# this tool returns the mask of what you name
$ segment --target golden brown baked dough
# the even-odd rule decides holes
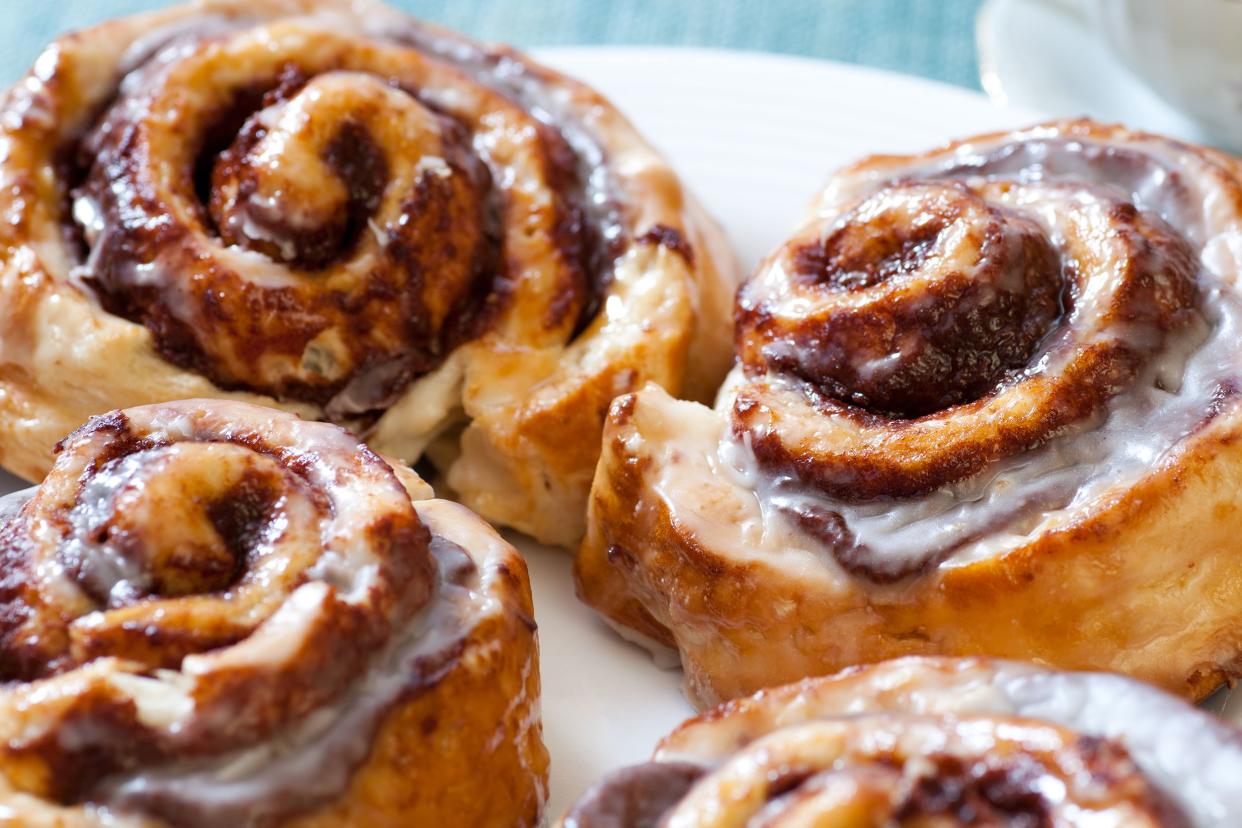
[[[362,826],[457,825],[534,828],[545,802],[548,757],[541,740],[537,644],[525,564],[515,550],[463,506],[437,499],[414,473],[391,466],[341,428],[238,402],[197,400],[126,409],[94,418],[62,443],[51,473],[39,486],[0,500],[0,745],[0,805],[5,821],[33,828],[83,826]]]
[[[1015,662],[910,657],[773,689],[723,706],[682,725],[660,744],[651,762],[615,772],[585,794],[560,824],[565,828],[657,828],[863,826],[1112,826],[1176,828],[1230,828],[1242,813],[1242,732],[1153,688],[1117,675],[1055,672]]]
[[[70,34],[53,44],[0,107],[0,183],[6,194],[0,256],[0,464],[34,480],[48,469],[55,440],[90,416],[113,408],[190,397],[235,397],[350,426],[378,450],[408,462],[428,454],[463,501],[486,516],[558,545],[577,543],[606,407],[616,395],[653,381],[691,398],[708,398],[728,369],[727,324],[736,267],[719,231],[630,124],[599,94],[504,47],[483,46],[417,21],[370,0],[204,0]]]
[[[620,398],[612,408],[592,495],[589,533],[576,564],[580,593],[614,622],[681,653],[691,697],[702,706],[777,683],[907,654],[991,655],[1131,674],[1195,699],[1242,671],[1242,438],[1239,264],[1242,259],[1242,173],[1232,157],[1153,136],[1076,120],[967,139],[921,156],[869,158],[833,176],[805,228],[767,260],[737,296],[737,366],[712,411],[651,388]]]

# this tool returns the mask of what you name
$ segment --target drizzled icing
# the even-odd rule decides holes
[[[1076,198],[1092,198],[1092,187],[1108,198],[1119,198],[1160,219],[1194,246],[1199,256],[1199,318],[1172,335],[1101,412],[1044,440],[1038,447],[996,460],[977,474],[915,497],[849,503],[825,496],[785,474],[771,472],[754,461],[750,433],[720,440],[709,467],[727,474],[742,501],[756,506],[742,511],[766,527],[757,534],[776,543],[813,548],[815,541],[795,539],[801,533],[791,515],[837,514],[872,570],[880,574],[917,572],[933,563],[952,566],[999,554],[1041,532],[1066,523],[1130,485],[1175,454],[1179,446],[1236,393],[1239,376],[1237,344],[1242,333],[1242,302],[1235,288],[1242,234],[1233,217],[1218,215],[1212,192],[1213,177],[1205,161],[1172,143],[1149,138],[1119,148],[1091,141],[1045,135],[1037,131],[967,144],[929,161],[894,163],[836,177],[815,211],[826,218],[893,181],[961,179],[975,187],[1017,183],[1008,199],[1045,228],[1052,240],[1061,239]],[[660,485],[676,515],[711,536],[719,533],[698,520],[679,493],[686,484]],[[1057,377],[1061,353],[1053,343],[1025,374]],[[721,406],[727,406],[745,379],[736,371],[721,394]],[[1145,336],[1141,330],[1115,326],[1102,332],[1112,337]],[[685,461],[664,476],[688,472]],[[776,390],[789,380],[770,380]],[[784,393],[802,393],[789,385]]]
[[[200,761],[191,761],[107,779],[91,800],[118,813],[152,813],[184,826],[259,825],[272,818],[307,809],[340,795],[371,749],[378,727],[393,705],[429,689],[453,668],[474,625],[498,609],[486,593],[486,582],[496,576],[491,550],[471,548],[479,567],[458,543],[478,540],[454,530],[452,508],[439,503],[424,507],[423,516],[434,515],[431,551],[438,570],[438,587],[431,604],[398,633],[386,649],[375,655],[365,673],[355,679],[345,695],[263,744]]]
[[[1079,735],[1088,753],[1108,742],[1124,750],[1146,778],[1174,807],[1157,808],[1162,824],[1195,828],[1227,828],[1242,811],[1242,798],[1235,781],[1242,768],[1242,735],[1212,717],[1142,683],[1114,675],[1053,672],[1018,663],[916,658],[898,660],[771,690],[686,723],[664,740],[650,764],[609,776],[577,805],[565,823],[566,828],[607,828],[620,807],[642,789],[675,791],[677,796],[640,825],[666,825],[675,806],[694,792],[693,783],[722,771],[738,753],[766,744],[776,751],[783,742],[814,741],[813,729],[825,722],[862,731],[879,723],[892,723],[894,730],[931,728],[921,742],[927,753],[908,759],[912,775],[944,773],[934,760],[955,740],[987,747],[991,738],[980,724],[989,719],[1002,722],[997,733],[1015,734],[1031,723],[1051,723]],[[1078,810],[1064,800],[1068,789],[1051,778],[1029,796],[1009,798],[1017,808],[1033,807],[1038,797],[1050,809],[1063,808],[1067,824],[1094,824],[1089,807]],[[1020,791],[1038,766],[1017,753],[994,758],[994,765],[1014,767],[1014,791]],[[1088,804],[1100,807],[1113,801],[1106,786],[1088,790]],[[791,775],[790,786],[795,789],[809,773]],[[942,791],[951,802],[951,784]],[[1027,746],[1037,752],[1038,740]]]
[[[100,818],[156,817],[183,826],[264,825],[339,799],[371,755],[393,709],[486,662],[508,644],[519,646],[534,626],[524,609],[513,549],[463,507],[437,500],[414,502],[427,488],[409,472],[397,472],[339,428],[240,403],[186,401],[117,412],[97,418],[64,441],[54,472],[39,486],[0,500],[0,552],[15,575],[1,589],[4,628],[0,664],[8,687],[0,696],[9,760],[48,768],[47,779],[20,777],[6,763],[4,781],[54,806],[88,808]],[[453,733],[464,747],[487,745],[489,755],[527,759],[526,747],[538,744],[538,706],[529,696],[534,654],[519,648],[512,669],[522,684],[503,699],[487,699],[504,714],[477,733]],[[519,807],[536,810],[542,799],[538,750],[532,747],[528,798]]]
[[[729,366],[727,308],[738,276],[724,236],[625,117],[593,90],[506,47],[478,44],[368,0],[201,0],[161,12],[119,20],[56,41],[8,97],[0,127],[0,181],[15,191],[3,226],[9,262],[27,275],[0,284],[0,294],[16,309],[0,333],[0,346],[22,371],[6,379],[2,404],[15,414],[5,462],[32,479],[44,473],[50,446],[92,414],[114,405],[190,397],[235,396],[346,425],[388,455],[413,463],[430,447],[462,500],[488,517],[565,547],[577,541],[607,400],[651,380],[699,399],[713,392]]]
[[[455,347],[481,334],[513,292],[515,279],[547,305],[544,329],[569,339],[591,321],[627,243],[619,184],[575,88],[505,49],[487,49],[380,7],[346,11],[330,7],[300,15],[214,16],[177,20],[133,43],[121,61],[118,99],[78,143],[84,183],[74,190],[70,213],[89,251],[72,276],[110,311],[148,326],[164,357],[221,385],[317,403],[338,421],[384,410],[412,380],[435,369]],[[251,68],[205,71],[217,51],[231,55],[226,64]],[[144,167],[124,141],[143,140],[152,162]],[[257,306],[267,311],[249,329],[241,325]],[[179,125],[174,133],[161,125],[173,112]],[[196,182],[176,177],[196,168]]]
[[[89,805],[99,814],[163,816],[181,826],[255,826],[267,819],[301,811],[340,795],[370,750],[379,725],[394,704],[431,689],[456,664],[473,629],[489,617],[507,610],[489,591],[495,578],[502,577],[505,553],[498,536],[466,526],[469,513],[457,505],[441,501],[419,502],[419,513],[432,529],[431,554],[436,564],[438,586],[430,605],[409,621],[341,698],[262,744],[202,760],[192,760],[107,778],[89,796]],[[195,716],[193,705],[169,706],[166,692],[151,681],[135,676],[125,685],[141,706],[145,703],[157,718]],[[16,515],[37,489],[31,488],[0,498],[0,524]],[[300,612],[318,612],[316,601],[301,602]],[[524,726],[537,726],[538,706],[530,708],[534,720]],[[525,703],[524,697],[515,696],[510,707]],[[164,673],[165,681],[174,679],[174,673]],[[494,739],[503,737],[499,724]]]

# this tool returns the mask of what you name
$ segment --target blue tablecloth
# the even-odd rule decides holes
[[[415,14],[487,40],[502,40],[521,46],[612,43],[708,46],[791,53],[865,64],[978,88],[978,79],[973,40],[973,20],[981,0],[391,0]],[[17,78],[55,34],[114,16],[167,5],[171,0],[0,0],[5,10],[4,26],[0,26],[0,81],[6,84]]]

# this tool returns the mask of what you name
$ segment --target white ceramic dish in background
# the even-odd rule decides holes
[[[995,103],[1023,107],[1057,116],[1088,116],[1107,122],[1120,122],[1135,127],[1201,143],[1213,143],[1202,129],[1163,100],[1112,56],[1103,43],[1088,27],[1084,18],[1046,0],[986,0],[978,16],[976,36],[982,85]]]
[[[1166,101],[1191,118],[1224,146],[1242,150],[1242,40],[1242,4],[1234,0],[1180,0],[1176,4],[1163,0],[1073,0],[1075,10],[1085,16],[1099,39],[1107,44],[1115,57]]]
[[[981,95],[927,81],[845,65],[760,54],[661,48],[573,48],[536,51],[537,57],[605,91],[668,156],[692,188],[725,225],[747,269],[793,228],[806,204],[832,169],[868,153],[917,151],[970,133],[1025,125],[1041,117],[1031,111],[996,107]],[[693,712],[679,692],[680,674],[657,668],[645,652],[623,642],[574,599],[569,555],[514,537],[530,563],[542,646],[543,704],[546,736],[553,758],[550,816],[556,819],[583,788],[612,768],[646,759],[659,737]],[[18,488],[15,479],[0,475],[0,493]]]

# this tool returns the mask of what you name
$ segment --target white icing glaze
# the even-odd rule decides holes
[[[518,102],[533,119],[554,128],[574,150],[588,221],[598,224],[605,242],[623,235],[615,170],[607,161],[590,112],[584,111],[574,91],[534,70],[527,61],[489,50],[449,33],[420,24],[404,14],[377,3],[365,2],[348,7],[337,4],[296,14],[288,19],[205,13],[167,23],[133,42],[119,63],[119,120],[138,123],[151,103],[146,91],[160,88],[177,65],[201,50],[203,42],[226,35],[273,50],[298,39],[300,31],[356,35],[381,46],[409,47],[443,62],[449,71],[460,76],[461,85],[418,89],[419,95],[446,112],[467,116],[486,105],[485,96],[469,87],[474,82]],[[482,129],[472,139],[474,148],[489,166],[494,181],[501,190],[536,190],[542,185],[509,144],[534,142],[534,130],[518,130],[504,118],[481,118]],[[135,285],[158,284],[172,312],[192,326],[204,324],[177,276],[184,268],[184,251],[174,245],[147,264],[131,266],[124,278]],[[264,289],[297,286],[306,274],[256,253],[209,238],[197,240],[224,266]],[[289,153],[280,138],[290,125],[281,123],[286,113],[296,124],[305,121],[305,114],[286,100],[258,113],[278,139],[268,156],[288,166]],[[86,192],[75,194],[73,213],[92,248],[105,228],[99,204]],[[244,210],[229,221],[243,222],[246,237],[274,242],[287,260],[295,259],[291,241],[267,229]],[[339,266],[361,274],[370,269],[371,244],[385,244],[382,231]],[[412,166],[413,173],[449,177],[453,172],[443,157],[423,154]],[[314,85],[331,75],[353,75],[353,82],[390,83],[360,71],[323,74],[312,81],[308,98],[315,95]],[[280,217],[285,224],[300,225],[297,205],[281,204]],[[77,284],[96,269],[91,259],[74,270]],[[183,95],[188,106],[200,92],[187,90]],[[400,197],[402,186],[389,186],[393,198]],[[268,204],[253,205],[267,211]]]
[[[761,697],[748,712],[693,722],[673,735],[654,757],[660,762],[688,762],[715,766],[739,748],[765,734],[820,720],[891,713],[919,716],[1003,716],[1049,722],[1085,735],[1117,740],[1123,744],[1148,778],[1180,806],[1195,828],[1232,828],[1242,814],[1242,733],[1178,699],[1138,681],[1110,674],[1054,672],[1019,663],[995,662],[947,670],[927,666],[919,659],[900,659],[819,685],[814,679],[803,683],[796,693],[768,700]]]
[[[384,714],[411,688],[433,684],[459,661],[458,647],[483,620],[507,610],[493,590],[510,552],[502,539],[460,506],[442,501],[424,501],[415,505],[436,539],[431,547],[439,573],[437,594],[432,603],[403,629],[340,699],[268,742],[222,756],[140,772],[111,780],[96,801],[120,813],[143,809],[146,802],[179,803],[195,816],[195,825],[252,825],[261,823],[268,810],[284,799],[311,804],[343,791],[354,769],[365,759]],[[315,613],[315,595],[298,592],[277,615]],[[468,556],[476,568],[462,579],[460,569]]]
[[[1000,688],[1015,715],[1057,722],[1084,733],[1116,739],[1124,743],[1144,772],[1179,804],[1197,828],[1228,828],[1242,818],[1242,790],[1237,781],[1242,775],[1242,735],[1203,712],[1188,709],[1185,703],[1141,683],[1112,675],[1030,672],[1016,668],[999,673]]]
[[[491,619],[523,623],[513,592],[515,552],[489,527],[463,507],[441,501],[417,501],[412,507],[431,535],[431,594],[426,605],[401,598],[387,581],[421,576],[378,556],[422,553],[399,546],[381,553],[368,522],[409,515],[416,480],[403,480],[340,428],[238,403],[190,401],[131,409],[103,418],[67,438],[54,471],[40,487],[0,499],[0,529],[11,521],[16,533],[3,541],[43,563],[42,579],[73,634],[113,629],[112,608],[99,606],[118,589],[126,592],[116,612],[134,614],[154,636],[162,623],[185,610],[189,624],[208,602],[219,619],[244,631],[239,640],[206,647],[179,658],[177,669],[149,668],[104,654],[45,678],[13,683],[0,700],[21,713],[9,730],[22,745],[52,736],[61,748],[78,755],[98,749],[112,737],[96,715],[70,716],[64,711],[100,690],[121,709],[131,702],[144,736],[165,746],[163,755],[187,757],[160,764],[146,762],[89,785],[83,795],[93,808],[137,818],[153,815],[184,826],[256,825],[342,794],[371,749],[378,729],[395,704],[435,688],[452,670],[485,671],[502,642],[474,639],[477,626]],[[230,494],[239,476],[274,487],[274,499],[257,499],[269,520],[247,536],[245,572],[228,586],[183,597],[143,594],[152,572],[135,556],[157,558],[182,536],[159,525],[161,516],[192,490],[197,508],[211,502],[214,482]],[[332,653],[335,664],[351,664],[351,672],[320,687],[300,661],[363,612],[373,616],[372,650]],[[265,715],[270,694],[281,716],[288,692],[318,705],[307,715],[284,722],[260,741],[245,724]],[[496,722],[496,740],[537,727],[538,708],[523,689],[512,698],[510,721]],[[109,520],[130,521],[146,545],[113,543]],[[118,436],[132,452],[108,463],[108,452]],[[252,588],[277,602],[253,602],[242,597]],[[289,676],[310,685],[263,686]],[[240,694],[226,690],[238,676],[248,680]],[[198,542],[205,527],[193,526],[190,538]],[[211,751],[192,749],[206,735]],[[533,647],[524,670],[536,670]]]
[[[98,527],[111,517],[115,510],[113,499],[118,489],[138,473],[150,458],[150,452],[139,452],[124,458],[116,464],[91,477],[82,488],[75,508],[69,517],[74,531],[64,540],[59,558],[89,562],[91,568],[83,574],[94,582],[99,593],[105,595],[116,595],[132,591],[139,593],[147,592],[150,587],[150,574],[142,563],[123,554],[110,542],[96,540]]]
[[[1018,181],[1006,194],[994,196],[1042,224],[1054,241],[1064,235],[1067,216],[1082,222],[1102,197],[1119,197],[1164,220],[1199,249],[1202,321],[1173,337],[1133,382],[1094,419],[1073,426],[1036,449],[999,461],[980,474],[920,497],[857,504],[838,502],[789,479],[759,470],[747,445],[736,442],[719,425],[708,430],[719,438],[711,448],[701,436],[705,423],[679,430],[677,449],[652,448],[663,457],[653,485],[676,519],[712,546],[743,557],[791,562],[790,551],[816,552],[819,545],[794,526],[784,510],[814,507],[840,513],[856,538],[893,569],[942,556],[945,567],[961,565],[999,554],[1091,510],[1175,455],[1182,441],[1201,423],[1219,389],[1242,376],[1242,301],[1235,289],[1242,253],[1242,226],[1212,198],[1214,180],[1205,161],[1173,143],[1150,139],[1121,145],[1143,158],[1131,177],[1106,175],[1097,161],[1111,149],[1089,141],[1055,141],[1038,129],[965,146],[933,161],[905,162],[836,177],[814,210],[819,218],[832,218],[893,179],[966,178],[981,187],[997,181]],[[727,417],[740,373],[736,368],[718,398],[717,411]],[[1114,326],[1097,332],[1099,336],[1141,339],[1151,334],[1143,329]],[[1057,349],[1026,373],[1057,372]],[[734,497],[735,520],[721,522],[719,501]],[[659,402],[661,416],[688,419],[691,413]],[[1089,189],[1065,189],[1064,181],[1086,183]],[[769,272],[757,278],[782,278]],[[708,480],[723,473],[728,480]]]

